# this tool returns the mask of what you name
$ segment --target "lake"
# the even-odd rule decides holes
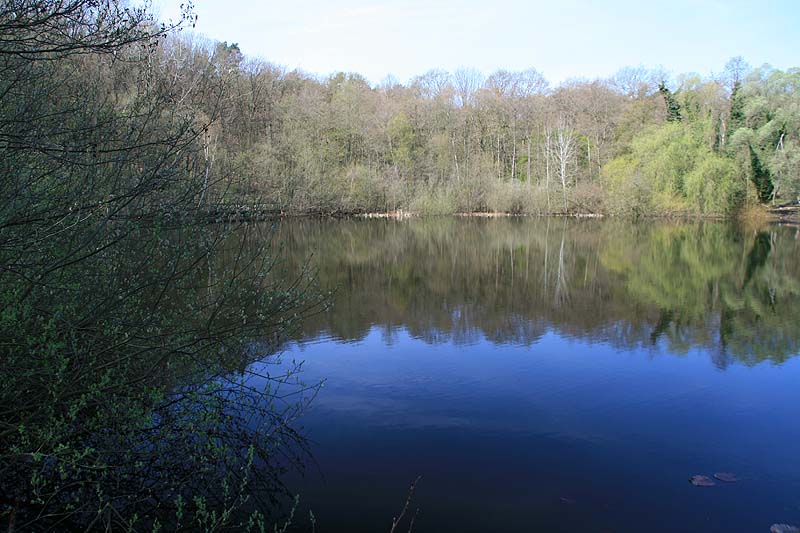
[[[289,476],[290,489],[302,495],[301,512],[313,509],[319,531],[389,531],[414,478],[421,476],[409,513],[419,508],[413,531],[726,531],[768,532],[772,523],[800,523],[800,296],[800,234],[795,226],[746,227],[716,222],[677,223],[610,220],[433,218],[408,220],[287,220],[277,230],[291,270],[309,259],[321,286],[335,290],[332,310],[307,319],[282,358],[305,361],[304,380],[325,382],[301,423],[315,457],[302,476]],[[739,481],[708,487],[692,486],[690,476],[734,472]]]

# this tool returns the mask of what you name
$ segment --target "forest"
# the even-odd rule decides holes
[[[521,72],[497,71],[487,77],[468,67],[452,73],[434,69],[403,84],[390,77],[373,87],[358,73],[340,73],[321,78],[244,56],[236,44],[214,43],[185,34],[167,40],[155,59],[183,91],[194,89],[185,103],[209,118],[203,141],[208,165],[227,185],[217,198],[222,203],[258,202],[284,213],[351,213],[401,210],[419,214],[486,212],[523,213],[599,213],[637,215],[733,215],[750,206],[795,203],[800,191],[800,70],[779,71],[766,65],[753,69],[740,57],[733,58],[715,75],[682,74],[674,77],[660,69],[625,67],[609,79],[570,80],[553,87],[534,67]]]
[[[50,106],[74,105],[79,98],[86,109],[80,120],[91,124],[96,137],[81,147],[88,153],[120,139],[110,115],[130,112],[133,79],[147,89],[146,105],[159,105],[192,136],[192,157],[184,157],[182,173],[201,175],[209,190],[202,201],[217,206],[258,205],[271,212],[295,214],[346,214],[400,210],[420,214],[487,212],[522,213],[596,213],[638,215],[733,215],[750,206],[796,204],[800,193],[800,69],[777,70],[768,65],[752,68],[738,56],[710,75],[670,73],[661,68],[625,67],[608,79],[572,79],[553,86],[535,67],[519,72],[500,70],[486,76],[474,69],[431,70],[403,84],[391,76],[374,86],[356,72],[320,76],[286,68],[247,55],[234,43],[214,42],[193,33],[185,20],[171,32],[164,26],[160,38],[144,47],[120,42],[112,54],[104,54],[91,43],[86,53],[59,59],[59,68],[36,81],[42,96],[53,95]],[[67,130],[55,138],[38,129],[40,149],[61,149]],[[5,100],[9,101],[22,82],[12,78]],[[28,46],[40,43],[8,38],[6,45]],[[131,163],[131,169],[142,167],[141,161]]]

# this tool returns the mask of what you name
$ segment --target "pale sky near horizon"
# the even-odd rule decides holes
[[[544,1],[498,0],[493,2],[468,0],[298,0],[291,2],[245,0],[193,0],[198,20],[195,31],[212,39],[238,43],[242,52],[292,69],[297,68],[319,76],[341,71],[362,73],[374,85],[390,74],[404,82],[435,67],[451,71],[469,66],[487,74],[499,69],[518,70],[535,67],[553,83],[576,77],[606,77],[626,66],[662,66],[674,74],[696,72],[705,75],[721,71],[727,59],[741,54],[753,67],[766,63],[782,69],[800,66],[800,0],[605,0],[554,0]],[[162,19],[176,18],[181,0],[152,0]]]

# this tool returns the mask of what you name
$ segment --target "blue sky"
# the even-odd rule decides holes
[[[493,1],[396,0],[297,0],[293,2],[242,0],[194,0],[198,32],[213,39],[239,43],[242,52],[288,67],[323,75],[338,71],[360,72],[375,84],[391,73],[402,82],[437,67],[452,71],[462,66],[475,68],[486,74],[498,69],[520,70],[535,67],[556,83],[572,77],[605,77],[625,66],[662,66],[674,73],[697,72],[705,75],[720,71],[729,58],[741,54],[752,66],[767,63],[782,69],[800,65],[800,0],[607,0]],[[153,0],[164,19],[176,16],[180,0]]]

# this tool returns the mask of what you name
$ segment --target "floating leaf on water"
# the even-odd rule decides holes
[[[773,524],[770,529],[770,533],[800,533],[800,528],[791,525],[785,524]]]
[[[729,483],[738,482],[738,477],[734,473],[726,472],[721,472],[714,474],[715,478],[721,481]]]
[[[690,482],[694,485],[700,487],[708,487],[716,485],[716,484],[712,479],[707,476],[703,475],[695,475],[690,478]]]

